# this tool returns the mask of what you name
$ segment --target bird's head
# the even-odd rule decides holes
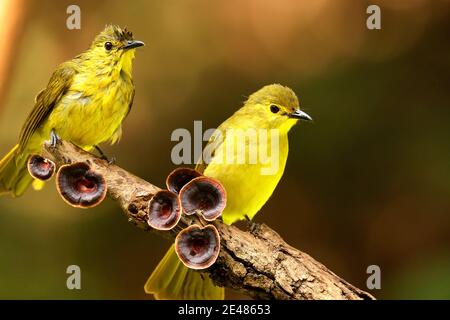
[[[243,109],[246,109],[246,113],[253,117],[257,117],[266,124],[267,128],[289,131],[299,120],[312,121],[312,118],[306,113],[300,110],[298,98],[294,92],[290,88],[277,84],[271,84],[264,87],[252,94],[247,100]]]
[[[96,36],[89,49],[86,53],[85,57],[94,62],[99,66],[107,69],[117,67],[121,70],[131,73],[133,58],[134,60],[135,49],[144,45],[143,41],[134,40],[131,32],[124,28],[114,25],[107,25],[103,31]]]

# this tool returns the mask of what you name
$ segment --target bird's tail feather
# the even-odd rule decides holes
[[[224,289],[220,287],[215,286],[210,278],[206,275],[201,274],[184,266],[177,256],[173,244],[155,269],[147,281],[144,287],[146,293],[154,295],[156,299],[173,300],[224,300]]]
[[[10,193],[14,196],[18,196],[22,195],[30,184],[32,183],[33,179],[28,173],[26,165],[27,158],[29,157],[19,154],[19,145],[15,145],[11,150],[4,158],[0,160],[0,194]]]

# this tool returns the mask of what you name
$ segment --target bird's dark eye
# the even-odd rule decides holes
[[[270,108],[271,112],[275,114],[279,112],[280,108],[279,107],[275,105],[271,105]]]
[[[113,46],[111,42],[106,42],[104,45],[106,50],[108,50],[108,51],[112,49]]]

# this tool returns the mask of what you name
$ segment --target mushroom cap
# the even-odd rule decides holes
[[[220,236],[216,227],[212,225],[207,225],[203,228],[194,224],[180,231],[175,240],[175,250],[182,263],[187,267],[191,269],[199,270],[208,268],[216,261],[220,251]]]
[[[212,221],[218,218],[222,213],[226,206],[227,197],[225,189],[220,182],[209,177],[201,176],[192,180],[182,188],[179,195],[183,211],[188,215],[198,212],[202,214],[205,220]]]
[[[106,181],[102,175],[93,171],[88,164],[82,162],[71,164],[61,166],[58,171],[56,180],[57,186],[57,190],[65,201],[72,206],[80,208],[91,208],[101,203],[106,196],[107,188]]]
[[[170,191],[166,190],[161,190],[156,193],[149,202],[148,218],[147,221],[150,226],[155,229],[162,230],[169,230],[176,226],[179,221],[181,217],[181,207],[178,196],[174,193]]]
[[[44,181],[49,180],[53,175],[55,171],[56,166],[54,162],[39,155],[35,154],[29,157],[27,165],[28,171],[31,176],[36,179]]]
[[[193,179],[201,176],[201,173],[196,170],[191,168],[182,167],[178,168],[177,168],[171,172],[168,176],[166,180],[166,183],[167,189],[178,194],[182,188],[186,184]]]

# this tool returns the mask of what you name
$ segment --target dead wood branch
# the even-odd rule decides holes
[[[251,231],[243,231],[234,226],[226,225],[216,219],[213,223],[219,231],[221,238],[221,249],[219,257],[215,264],[204,271],[210,276],[217,285],[234,289],[254,298],[261,299],[344,299],[348,300],[367,299],[374,299],[373,296],[355,287],[335,274],[326,267],[307,254],[290,246],[274,231],[264,224],[254,226]],[[115,165],[111,165],[69,143],[62,141],[53,147],[47,143],[44,148],[45,155],[55,161],[59,166],[67,163],[84,162],[90,165],[92,169],[104,176],[107,184],[109,197],[118,202],[130,222],[143,229],[154,232],[166,237],[174,238],[181,229],[195,222],[202,225],[207,224],[197,216],[189,216],[183,215],[178,225],[170,231],[158,231],[150,228],[146,222],[149,201],[159,188]]]

